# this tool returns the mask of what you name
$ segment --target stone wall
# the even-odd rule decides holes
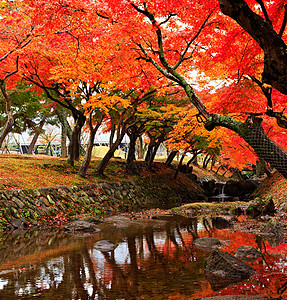
[[[176,180],[172,179],[173,174],[164,174],[139,179],[132,181],[124,181],[108,183],[100,183],[91,185],[79,186],[54,187],[37,189],[15,190],[0,190],[0,227],[4,228],[12,224],[15,227],[25,224],[30,224],[35,225],[40,222],[52,220],[61,217],[69,217],[81,214],[91,214],[98,215],[107,214],[152,208],[168,208],[190,202],[200,201],[205,199],[204,192],[190,179],[182,175]]]

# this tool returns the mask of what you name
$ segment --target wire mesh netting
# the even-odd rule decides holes
[[[283,150],[269,139],[264,132],[262,126],[254,126],[248,133],[247,135],[243,137],[248,144],[253,148],[258,157],[264,160],[270,164],[274,168],[286,178],[287,178],[287,153],[283,152]]]

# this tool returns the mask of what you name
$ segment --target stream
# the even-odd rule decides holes
[[[162,219],[130,221],[120,216],[114,216],[107,222],[100,225],[100,231],[92,234],[72,234],[59,229],[44,231],[31,230],[23,232],[0,232],[0,299],[6,300],[25,299],[115,299],[193,299],[203,297],[219,295],[255,295],[287,298],[287,245],[271,239],[267,240],[253,234],[239,232],[211,222],[209,218],[178,218],[170,216]],[[250,279],[234,284],[229,283],[220,284],[208,281],[204,271],[204,263],[209,254],[193,245],[193,241],[199,237],[211,237],[218,238],[222,243],[220,250],[234,254],[240,245],[251,245],[261,251],[263,255],[253,263],[248,263],[257,271]],[[112,252],[101,252],[95,248],[95,243],[101,240],[111,240],[118,246]]]

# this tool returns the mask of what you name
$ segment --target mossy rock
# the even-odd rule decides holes
[[[271,196],[269,196],[264,199],[259,197],[256,197],[247,208],[246,213],[248,215],[254,218],[255,218],[262,215],[267,215],[274,216],[276,209],[275,211],[275,206],[273,200]]]

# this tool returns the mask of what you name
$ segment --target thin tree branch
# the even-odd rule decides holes
[[[193,38],[188,42],[186,47],[185,49],[180,56],[180,58],[179,60],[173,68],[174,70],[178,68],[182,62],[191,58],[192,58],[192,54],[187,57],[185,57],[186,54],[191,45],[196,39],[200,34],[205,27],[207,22],[211,16],[213,12],[213,10],[207,17]]]
[[[272,23],[269,17],[265,6],[262,0],[255,0],[260,6],[264,15],[266,21],[271,25],[272,25]]]
[[[284,9],[284,17],[281,27],[279,34],[279,35],[281,38],[285,30],[287,22],[287,4],[285,4]]]
[[[13,71],[7,74],[2,80],[3,82],[9,77],[18,72],[18,68],[19,56],[17,56],[16,59],[16,70]]]

